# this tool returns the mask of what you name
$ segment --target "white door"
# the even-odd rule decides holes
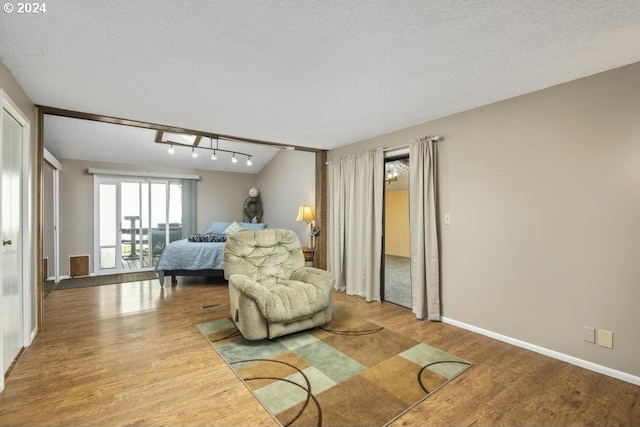
[[[17,119],[3,108],[2,113],[2,148],[0,156],[1,174],[1,198],[2,202],[0,223],[2,238],[1,268],[2,276],[2,366],[4,375],[23,346],[23,296],[21,220],[22,196],[22,171],[23,127]]]
[[[58,231],[59,227],[59,174],[61,167],[60,163],[44,148],[44,160],[42,169],[43,175],[42,200],[42,223],[43,257],[48,260],[48,275],[45,275],[44,280],[51,280],[57,284],[59,281],[59,235]]]
[[[96,261],[95,271],[99,274],[118,273],[122,271],[121,256],[121,238],[119,221],[118,220],[119,206],[118,202],[120,190],[117,179],[108,177],[100,177],[96,176],[94,179],[94,195],[95,245],[95,257]]]

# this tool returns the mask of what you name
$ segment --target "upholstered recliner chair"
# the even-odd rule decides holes
[[[247,340],[255,340],[276,337],[322,325],[331,320],[333,287],[335,280],[332,274],[326,271],[311,267],[306,267],[299,239],[293,231],[281,229],[264,229],[266,230],[242,231],[227,237],[224,254],[224,274],[229,283],[229,289],[231,316],[238,329]]]

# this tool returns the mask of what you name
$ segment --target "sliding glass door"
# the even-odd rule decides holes
[[[95,273],[102,274],[147,270],[154,267],[164,246],[171,241],[182,238],[182,187],[179,181],[149,179],[133,177],[117,177],[96,175],[94,182],[95,196],[94,201],[95,223]]]
[[[160,255],[164,247],[170,242],[181,239],[185,232],[184,225],[182,199],[183,201],[182,187],[181,183],[177,181],[167,181],[165,182],[150,182],[148,187],[149,195],[149,221],[144,223],[147,228],[147,255],[149,264],[155,266]]]

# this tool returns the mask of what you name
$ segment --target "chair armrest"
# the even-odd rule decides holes
[[[255,301],[259,308],[264,314],[266,311],[266,303],[269,293],[268,289],[259,283],[253,280],[249,277],[241,274],[233,274],[228,279],[230,287],[234,287],[237,291]]]
[[[291,273],[290,280],[295,280],[312,284],[317,287],[325,288],[329,289],[333,288],[335,281],[333,274],[325,270],[312,267],[303,267]]]

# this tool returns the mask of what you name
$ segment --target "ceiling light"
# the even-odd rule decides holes
[[[246,166],[253,166],[253,155],[235,150],[229,150],[219,146],[219,142],[220,136],[213,135],[209,136],[210,143],[208,147],[200,144],[201,136],[195,136],[193,140],[193,145],[188,145],[187,143],[173,140],[167,141],[162,140],[163,131],[157,131],[156,143],[164,143],[170,145],[167,151],[172,156],[175,152],[175,146],[184,147],[186,146],[191,148],[191,155],[194,159],[198,157],[201,150],[211,150],[211,160],[218,160],[219,153],[231,153],[232,155],[231,161],[235,164],[239,161],[238,156],[246,156]],[[190,143],[192,139],[187,139],[185,136],[184,140]],[[185,135],[190,136],[187,134],[173,134],[173,136]],[[234,142],[236,140],[228,139],[229,141]],[[194,150],[198,147],[198,151]]]
[[[398,181],[398,178],[399,174],[395,166],[393,166],[388,168],[386,174],[385,178],[385,182],[391,186],[391,182]]]

